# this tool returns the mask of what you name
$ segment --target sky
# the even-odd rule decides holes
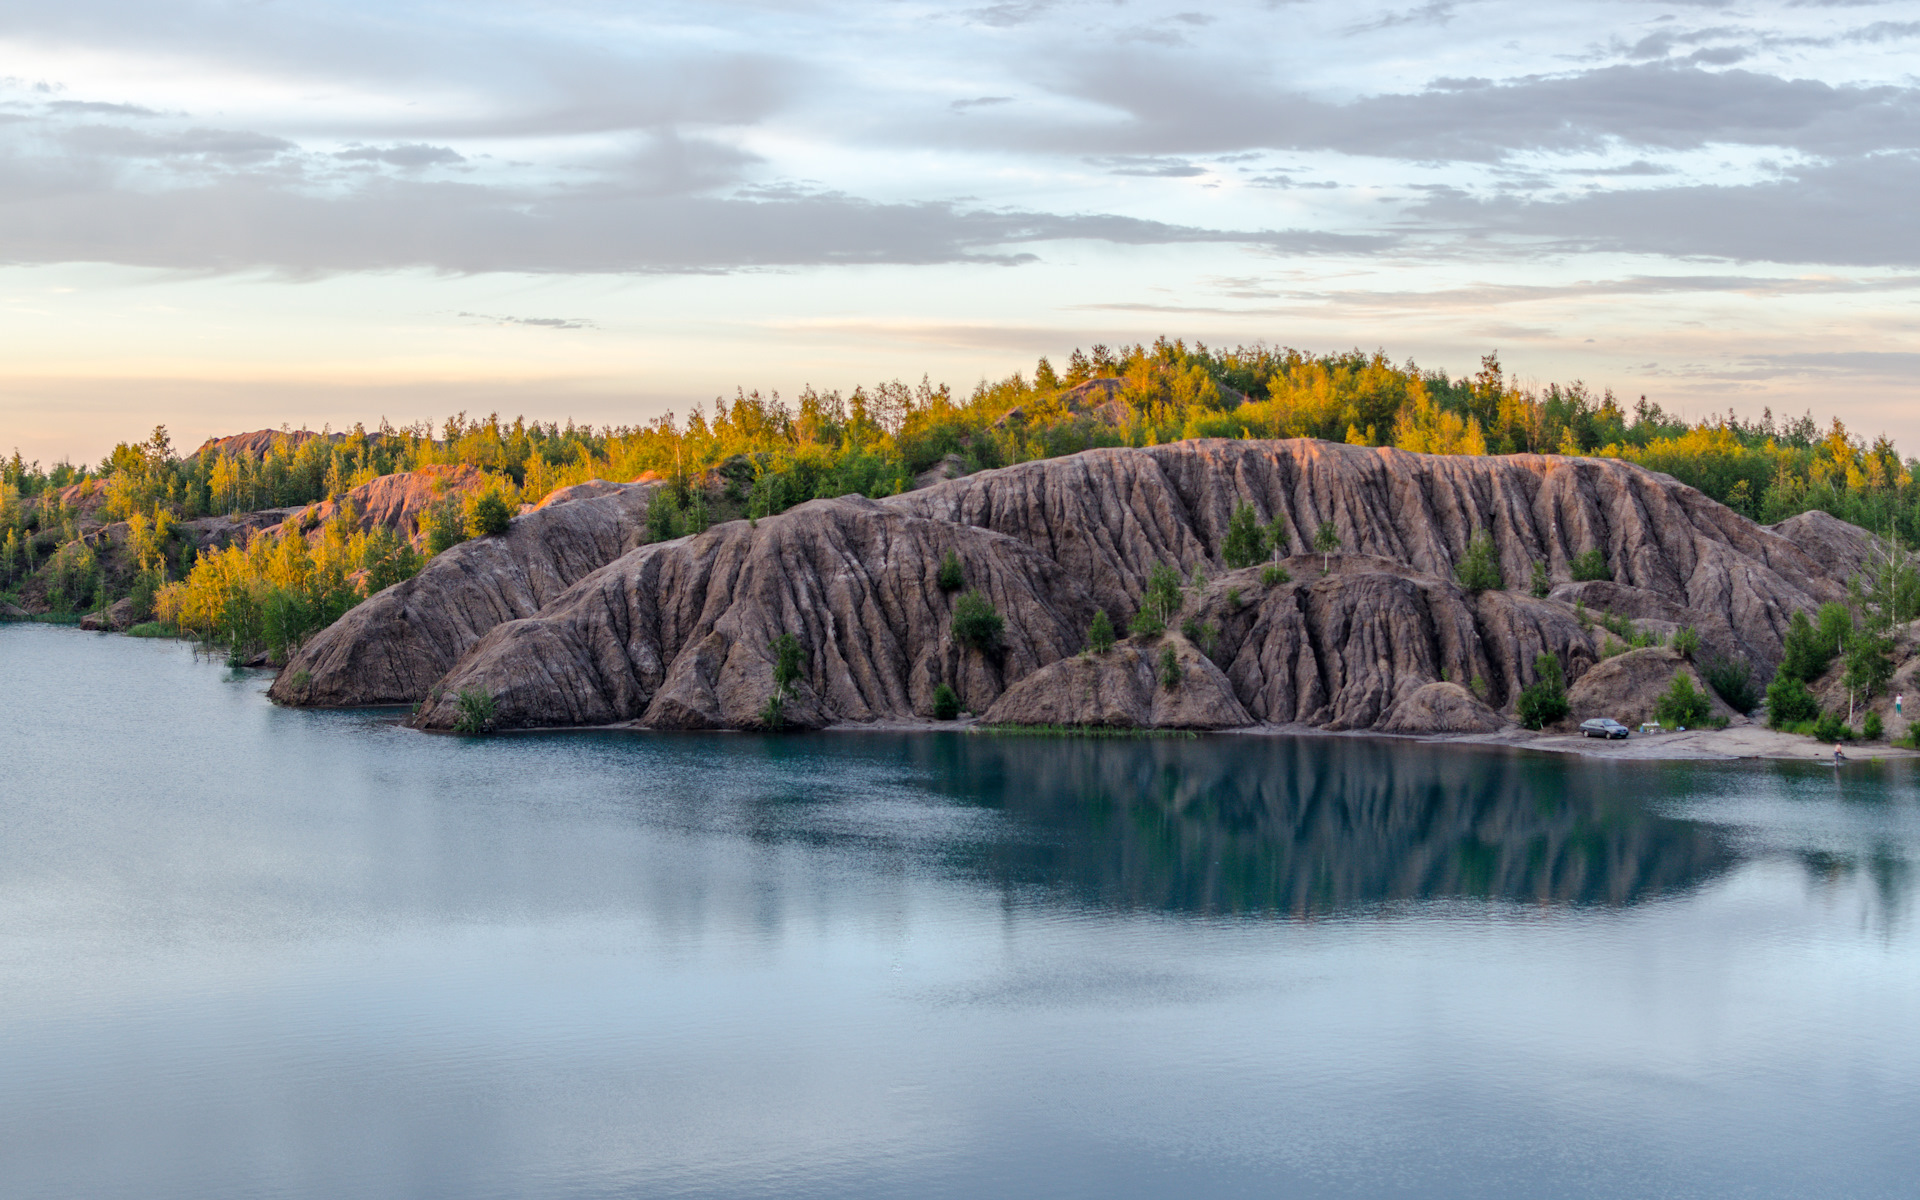
[[[1011,0],[1002,3],[752,2],[0,0],[0,452],[87,462],[164,422],[179,446],[242,429],[436,421],[456,411],[627,425],[748,388],[792,393],[925,375],[961,390],[1083,346],[1153,340],[1373,350],[1459,375],[1492,351],[1525,384],[1579,380],[1690,415],[1815,412],[1920,451],[1920,3],[1826,0],[1765,4],[1596,0],[1386,3]]]

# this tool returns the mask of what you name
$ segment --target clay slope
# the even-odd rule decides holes
[[[1824,562],[1792,538],[1771,532],[1673,479],[1622,460],[1535,455],[1484,457],[1426,455],[1303,439],[1280,441],[1202,439],[1143,449],[1098,450],[986,472],[893,499],[921,515],[995,529],[1033,545],[1089,583],[1103,607],[1129,613],[1153,562],[1172,561],[1186,568],[1217,562],[1233,506],[1247,499],[1263,522],[1277,522],[1295,551],[1307,549],[1322,521],[1334,523],[1346,551],[1376,556],[1444,580],[1475,534],[1484,530],[1493,536],[1508,587],[1525,588],[1534,562],[1545,562],[1555,582],[1571,581],[1571,560],[1594,547],[1605,553],[1616,583],[1684,607],[1708,638],[1769,668],[1777,662],[1790,612],[1843,594]]]
[[[461,543],[434,557],[418,575],[372,596],[312,639],[289,662],[269,692],[276,701],[293,705],[334,707],[409,703],[418,699],[496,624],[530,615],[579,580],[641,544],[649,487],[634,486],[595,498],[576,500],[515,518],[508,533]]]
[[[1765,678],[1792,612],[1844,594],[1830,570],[1857,552],[1853,534],[1807,522],[1770,532],[1667,477],[1620,461],[1533,456],[1454,459],[1309,441],[1201,441],[1138,450],[1103,450],[991,471],[880,501],[816,501],[754,526],[735,521],[692,539],[637,549],[571,586],[537,593],[506,572],[461,573],[459,557],[355,611],[288,667],[329,681],[315,700],[275,687],[290,702],[357,703],[439,696],[421,711],[423,725],[450,728],[462,689],[494,696],[504,726],[639,723],[653,727],[753,726],[772,692],[772,638],[791,631],[811,652],[809,675],[786,705],[786,720],[800,725],[927,716],[937,684],[953,685],[968,708],[1014,720],[1221,726],[1248,722],[1405,731],[1479,728],[1512,706],[1542,652],[1556,655],[1571,683],[1601,659],[1606,634],[1580,613],[1620,612],[1657,631],[1693,624],[1711,650],[1751,658]],[[1197,692],[1174,705],[1143,686],[1146,646],[1121,647],[1113,663],[1071,666],[1095,607],[1124,628],[1157,561],[1212,577],[1189,591],[1179,624],[1190,619],[1210,667],[1184,673]],[[1288,581],[1265,585],[1260,567],[1227,572],[1219,559],[1231,510],[1244,499],[1298,551],[1323,521],[1335,524],[1345,550],[1287,558]],[[1007,619],[1007,652],[996,658],[958,649],[949,629],[952,598],[934,584],[940,553],[955,550]],[[1547,563],[1557,588],[1548,599],[1509,589],[1469,595],[1452,580],[1453,565],[1479,531],[1492,535],[1509,588],[1524,588],[1536,561]],[[1594,547],[1610,561],[1614,583],[1571,583],[1568,563]]]
[[[1085,593],[1058,565],[1016,541],[983,529],[917,518],[858,496],[811,502],[759,523],[730,522],[698,536],[646,546],[584,580],[534,617],[497,627],[448,674],[416,720],[427,728],[452,728],[458,717],[457,694],[475,688],[495,698],[500,727],[600,724],[634,720],[656,729],[757,726],[774,686],[772,642],[782,633],[794,633],[809,650],[807,669],[784,706],[783,722],[796,726],[930,715],[935,687],[947,682],[970,708],[985,709],[1006,684],[1076,650],[1093,611]],[[950,630],[956,596],[938,586],[939,563],[949,551],[960,558],[968,587],[985,594],[1006,619],[1004,645],[992,654],[955,645]]]
[[[276,534],[291,530],[306,534],[314,534],[343,510],[352,510],[358,530],[369,531],[380,525],[414,542],[424,541],[423,517],[429,508],[449,497],[461,497],[483,486],[486,476],[477,468],[469,464],[428,466],[415,471],[382,476],[353,488],[340,498],[306,506],[269,531]]]

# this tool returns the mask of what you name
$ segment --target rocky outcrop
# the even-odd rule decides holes
[[[471,464],[427,466],[414,471],[382,476],[355,487],[336,500],[328,500],[299,509],[268,531],[277,535],[290,531],[305,535],[315,534],[344,511],[353,514],[354,528],[363,533],[380,526],[416,543],[424,541],[423,517],[431,507],[449,498],[458,499],[485,486],[487,476]]]
[[[1504,727],[1505,721],[1485,703],[1459,684],[1448,682],[1434,682],[1418,688],[1396,705],[1379,727],[1383,732],[1413,734],[1467,734],[1492,732]]]
[[[1219,668],[1185,638],[1174,634],[1162,643],[1127,641],[1102,654],[1088,653],[1063,659],[1030,674],[1006,690],[983,716],[987,724],[1056,725],[1213,730],[1245,727],[1255,723],[1235,696],[1232,685]],[[1174,650],[1174,682],[1163,679],[1162,653],[1168,646]]]
[[[501,728],[634,722],[650,728],[757,727],[775,690],[773,641],[790,632],[809,650],[806,670],[783,705],[782,722],[794,726],[932,715],[934,689],[946,682],[973,711],[985,711],[1007,684],[1078,650],[1092,610],[1083,590],[1056,564],[1021,543],[987,530],[918,518],[861,497],[814,501],[759,523],[730,522],[698,536],[643,547],[581,582],[533,618],[502,624],[468,652],[417,715],[425,728],[452,728],[461,690],[479,689],[494,697]],[[958,645],[951,631],[955,595],[939,587],[940,563],[949,551],[960,559],[968,586],[987,597],[1006,621],[1002,646],[991,653]]]
[[[80,622],[80,629],[92,631],[118,631],[123,632],[134,624],[134,605],[130,599],[123,598],[110,605],[104,612],[84,614]]]
[[[271,697],[285,704],[338,707],[410,703],[420,699],[489,631],[504,621],[528,617],[583,578],[637,547],[643,540],[648,489],[633,488],[516,517],[507,534],[463,542],[435,556],[418,574],[369,598],[312,639],[293,657],[272,686]]]
[[[267,429],[218,438],[210,438],[195,451],[196,455],[215,454],[245,455],[258,458],[271,453],[282,441],[291,448],[298,448],[301,444],[316,438],[324,437],[331,442],[343,440],[343,434],[322,434],[307,430],[273,430]]]
[[[1606,659],[1581,676],[1569,689],[1570,725],[1595,717],[1610,717],[1630,726],[1656,720],[1656,710],[1661,696],[1669,690],[1676,675],[1684,673],[1695,688],[1709,696],[1714,716],[1732,719],[1737,715],[1707,688],[1693,667],[1675,651],[1662,647],[1650,647],[1626,652]]]
[[[1657,633],[1692,624],[1710,649],[1771,669],[1790,615],[1845,592],[1828,567],[1853,553],[1852,534],[1809,521],[1768,531],[1672,479],[1623,461],[1550,456],[1442,457],[1310,441],[1196,441],[1142,449],[1102,450],[973,474],[879,501],[842,498],[615,556],[606,537],[568,560],[585,569],[532,574],[503,562],[492,538],[443,554],[419,578],[361,606],[292,662],[274,694],[299,704],[425,701],[421,724],[450,727],[461,690],[486,691],[508,727],[636,722],[651,728],[757,725],[773,692],[771,641],[792,632],[810,653],[808,670],[784,701],[783,720],[799,726],[927,716],[938,684],[953,686],[969,709],[1025,722],[1226,725],[1239,720],[1357,730],[1475,727],[1511,707],[1546,652],[1577,682],[1598,662],[1606,635],[1591,618],[1613,612]],[[1199,700],[1177,713],[1142,683],[1135,658],[1074,666],[1096,608],[1124,627],[1158,562],[1212,579],[1190,587],[1177,621],[1190,636],[1176,642]],[[950,631],[953,597],[937,588],[938,559],[952,549],[1007,620],[1006,649],[997,656],[959,648]],[[1343,549],[1284,558],[1284,580],[1259,567],[1226,572],[1220,561],[1230,514],[1244,501],[1296,551],[1331,523]],[[1508,585],[1519,589],[1543,562],[1555,587],[1545,599],[1515,589],[1466,593],[1451,575],[1471,539],[1491,535]],[[547,553],[525,523],[545,519],[565,538],[568,514],[631,503],[625,491],[553,504],[519,519],[506,539],[524,559]],[[1594,548],[1609,562],[1613,582],[1572,583],[1569,563]]]

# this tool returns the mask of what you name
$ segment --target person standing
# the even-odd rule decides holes
[[[1896,694],[1895,701],[1895,711],[1897,716],[1903,716],[1903,694]]]
[[[1836,742],[1834,748],[1834,763],[1836,767],[1841,765],[1844,761],[1844,756],[1841,743]]]

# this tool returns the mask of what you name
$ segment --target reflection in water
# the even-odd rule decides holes
[[[997,806],[1036,835],[982,847],[980,868],[1012,884],[1063,884],[1102,905],[1208,913],[1326,914],[1386,902],[1462,897],[1623,906],[1689,888],[1731,866],[1734,857],[1714,828],[1650,811],[1636,782],[1647,768],[1514,752],[1351,738],[1217,738],[1193,740],[1086,741],[959,736],[904,740],[901,748],[939,790],[965,801]]]

